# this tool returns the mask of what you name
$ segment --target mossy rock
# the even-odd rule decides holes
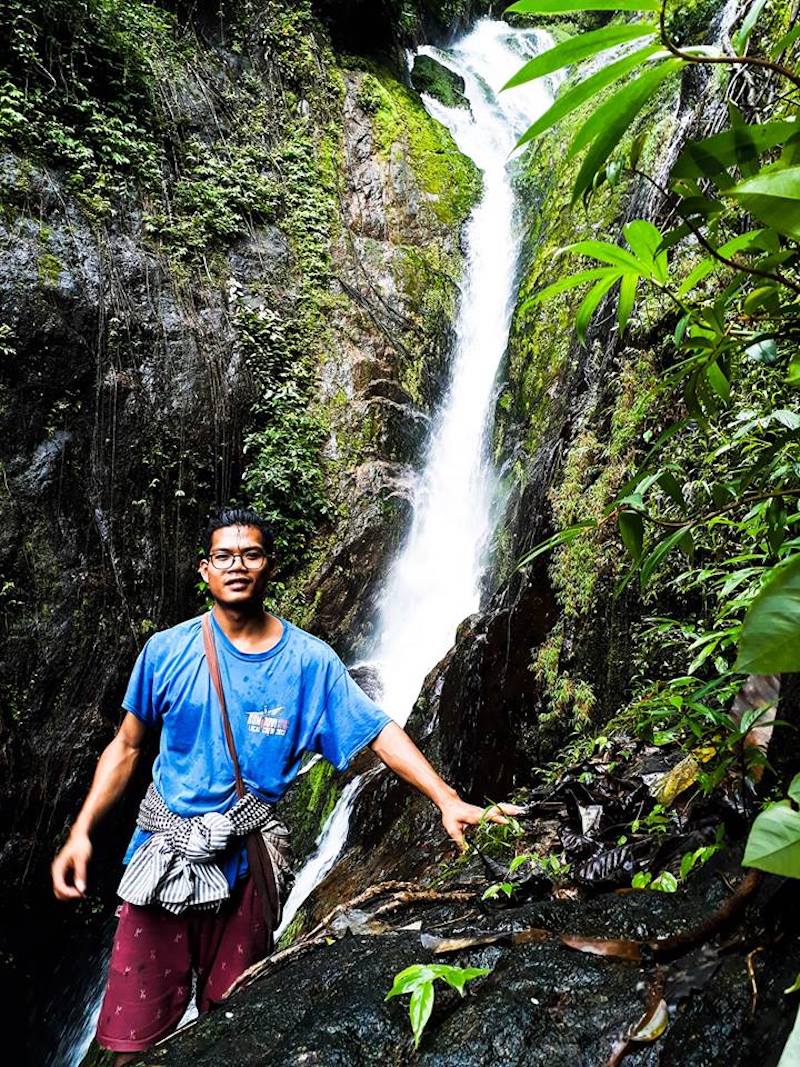
[[[428,94],[447,106],[469,108],[469,102],[464,94],[465,83],[462,77],[449,69],[430,56],[417,55],[411,71],[411,81],[418,92]]]

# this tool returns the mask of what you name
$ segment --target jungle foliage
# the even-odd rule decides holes
[[[615,307],[618,334],[658,320],[672,334],[656,403],[642,427],[639,465],[601,516],[565,526],[517,563],[523,568],[539,555],[614,526],[629,558],[616,590],[618,594],[636,579],[645,604],[657,584],[689,594],[702,606],[696,622],[662,617],[651,620],[651,637],[680,646],[686,658],[684,674],[660,679],[636,697],[631,709],[637,728],[657,744],[678,744],[715,753],[698,784],[708,792],[736,771],[752,793],[765,765],[764,747],[752,743],[752,730],[774,718],[774,703],[733,714],[729,706],[751,676],[800,672],[800,419],[791,393],[800,383],[798,316],[800,292],[800,133],[796,55],[800,26],[780,26],[778,39],[765,52],[758,49],[776,35],[759,34],[759,21],[771,15],[764,0],[753,0],[729,38],[733,47],[675,39],[665,0],[520,0],[507,10],[516,14],[544,16],[607,12],[607,24],[566,39],[527,63],[507,84],[507,89],[591,58],[591,72],[569,85],[518,142],[527,145],[580,108],[589,107],[566,152],[577,164],[571,198],[590,209],[597,190],[635,179],[663,196],[669,225],[660,228],[642,217],[625,224],[619,244],[587,237],[562,248],[561,255],[578,261],[579,269],[534,294],[532,307],[583,289],[574,323],[580,344],[591,344],[593,326]],[[645,138],[635,121],[657,94],[696,64],[715,68],[727,105],[727,124],[717,134],[687,143],[665,176],[651,174],[641,163]],[[755,819],[745,860],[748,864],[800,877],[800,829],[795,782],[787,798]],[[757,90],[735,103],[738,76],[744,71]]]

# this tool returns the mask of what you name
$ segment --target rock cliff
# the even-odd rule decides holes
[[[93,899],[76,910],[54,905],[48,886],[48,862],[88,786],[95,760],[119,722],[119,703],[133,658],[148,634],[197,612],[204,604],[193,573],[204,516],[210,508],[245,494],[275,519],[280,557],[274,607],[315,630],[348,656],[369,624],[371,592],[398,535],[407,504],[407,470],[418,454],[446,366],[460,267],[459,230],[481,185],[443,128],[429,119],[407,78],[400,50],[438,10],[432,4],[398,24],[391,13],[369,56],[340,58],[330,44],[346,22],[345,12],[292,3],[214,5],[71,4],[47,0],[1,6],[10,37],[0,48],[4,68],[0,337],[2,348],[2,594],[6,618],[2,670],[5,693],[0,749],[4,995],[34,1019],[48,996],[53,961],[96,928],[112,897],[137,788],[97,844]],[[37,1038],[50,1049],[63,1018],[56,1012]],[[464,13],[441,15],[440,33]]]

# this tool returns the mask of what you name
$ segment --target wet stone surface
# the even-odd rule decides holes
[[[588,936],[648,938],[697,927],[730,895],[719,864],[679,893],[603,894],[591,899],[532,901],[512,911],[489,914],[476,902],[410,903],[371,923],[377,933],[365,934],[365,913],[380,906],[377,899],[336,919],[334,936],[278,964],[194,1025],[148,1053],[142,1063],[199,1066],[222,1063],[291,1065],[424,1064],[438,1067],[607,1065],[616,1042],[642,1015],[649,994],[661,977],[670,1010],[667,1031],[654,1043],[633,1045],[623,1061],[633,1067],[776,1064],[796,1006],[781,992],[793,981],[795,931],[783,891],[775,882],[762,885],[739,918],[707,943],[694,944],[670,961],[635,963],[574,950],[556,941],[474,946],[436,957],[421,946],[420,931],[442,936],[536,927]],[[413,1047],[405,997],[383,1000],[397,971],[424,961],[491,968],[491,974],[470,983],[465,998],[437,981],[435,1007],[416,1053]],[[755,1014],[746,957],[759,948],[752,960],[758,992]]]

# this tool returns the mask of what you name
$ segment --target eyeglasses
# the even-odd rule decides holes
[[[261,549],[248,549],[241,553],[233,553],[223,550],[211,553],[209,559],[212,566],[219,570],[227,570],[231,568],[235,559],[240,558],[245,569],[252,570],[260,570],[266,562],[267,557]]]

